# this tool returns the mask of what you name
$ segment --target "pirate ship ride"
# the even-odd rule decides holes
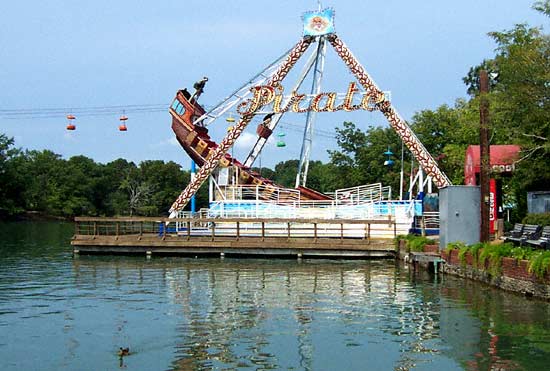
[[[200,169],[170,208],[170,218],[177,217],[204,182],[210,178],[210,205],[209,216],[238,216],[249,215],[253,217],[280,216],[338,218],[362,218],[380,215],[410,215],[405,224],[410,224],[412,215],[421,213],[421,206],[401,200],[391,201],[391,190],[378,184],[339,190],[330,196],[321,193],[306,186],[313,131],[313,123],[317,113],[360,110],[381,112],[409,149],[428,179],[441,188],[451,184],[449,180],[403,118],[396,111],[386,95],[375,83],[334,30],[334,13],[331,8],[303,14],[304,28],[303,36],[296,45],[208,111],[197,102],[206,84],[207,77],[194,85],[195,91],[191,93],[185,89],[178,91],[169,110],[172,117],[172,128],[180,145]],[[305,113],[306,117],[302,147],[295,189],[284,188],[250,169],[284,114],[289,112]],[[347,93],[321,92],[321,86],[327,46],[331,46],[358,81],[349,83]],[[229,151],[244,130],[253,120],[258,118],[257,139],[247,158],[242,162],[232,157]],[[239,114],[236,124],[228,128],[226,137],[218,144],[210,137],[208,126],[228,113]],[[284,95],[283,82],[296,63],[312,45],[313,49],[289,95]],[[309,74],[312,82],[310,94],[299,94],[299,89]],[[298,212],[305,207],[308,212]]]
[[[178,91],[169,109],[172,119],[172,128],[180,145],[200,169],[172,205],[169,218],[75,218],[75,237],[71,242],[75,253],[144,253],[148,256],[159,253],[206,254],[244,254],[275,255],[359,257],[394,256],[393,238],[398,234],[407,233],[418,215],[427,223],[421,201],[416,199],[392,200],[391,190],[380,183],[337,190],[329,196],[306,187],[314,121],[317,114],[339,111],[380,111],[420,165],[416,177],[420,188],[424,186],[423,173],[427,175],[428,193],[431,178],[438,188],[450,185],[450,181],[439,169],[436,162],[392,105],[389,99],[373,80],[334,31],[332,9],[320,10],[304,14],[304,34],[297,44],[208,111],[198,101],[205,87],[206,77],[196,83],[192,93],[184,89]],[[285,113],[305,113],[305,125],[295,189],[285,188],[253,171],[252,166]],[[332,47],[358,81],[348,83],[346,93],[322,92],[321,87],[327,46]],[[228,153],[247,125],[257,123],[256,140],[247,157],[241,162]],[[209,208],[203,213],[188,214],[182,210],[207,179],[209,183]],[[239,116],[218,144],[210,136],[208,126],[229,113]],[[283,84],[289,72],[310,47],[314,48],[287,96]],[[309,94],[298,93],[307,75],[311,75],[311,89]]]

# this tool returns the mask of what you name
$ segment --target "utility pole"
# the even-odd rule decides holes
[[[490,172],[490,157],[489,134],[489,104],[487,96],[489,89],[489,85],[488,74],[486,70],[480,70],[480,80],[480,214],[481,218],[480,229],[480,242],[488,242],[490,238],[489,233],[489,194]]]

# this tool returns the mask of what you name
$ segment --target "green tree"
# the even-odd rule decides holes
[[[334,183],[332,188],[336,189],[380,182],[395,189],[399,189],[399,171],[401,163],[400,156],[393,156],[394,166],[387,166],[383,165],[388,158],[384,153],[389,150],[395,154],[400,153],[401,143],[395,131],[388,127],[370,127],[364,132],[359,129],[352,122],[343,122],[343,128],[337,128],[337,143],[342,151],[329,151],[331,162],[331,170],[336,174],[331,178]]]
[[[148,215],[157,215],[166,214],[170,206],[180,193],[185,187],[189,181],[189,173],[182,170],[181,166],[171,161],[167,163],[160,160],[151,160],[142,162],[139,166],[142,182],[150,187],[152,191],[150,198],[146,203],[147,209],[142,211]]]
[[[96,190],[97,194],[104,197],[99,197],[95,202],[100,212],[100,215],[129,215],[128,198],[127,192],[121,187],[122,183],[126,178],[127,174],[136,171],[137,167],[134,162],[129,162],[124,159],[118,159],[101,166],[101,175],[96,184]]]
[[[521,157],[516,166],[516,171],[511,181],[511,189],[518,203],[518,216],[522,216],[526,211],[526,191],[550,190],[550,42],[550,36],[538,28],[531,28],[526,25],[517,25],[513,30],[490,33],[497,44],[497,54],[494,59],[499,69],[498,89],[492,94],[499,106],[491,106],[493,120],[491,124],[502,131],[506,130],[508,142],[520,144],[522,148]],[[538,3],[541,9],[548,9],[548,1]]]
[[[96,202],[101,195],[97,193],[96,188],[97,180],[100,179],[101,171],[101,167],[91,159],[84,156],[73,156],[63,164],[62,171],[58,174],[59,180],[59,189],[62,215],[66,216],[87,215],[98,215],[98,206]]]
[[[550,0],[545,0],[543,1],[536,1],[533,5],[533,9],[534,9],[550,17]]]
[[[415,113],[411,121],[411,127],[425,147],[438,163],[439,167],[450,179],[453,184],[462,184],[464,180],[464,166],[465,154],[468,144],[479,144],[479,107],[469,102],[462,100],[457,100],[454,107],[443,105],[434,110],[425,110]]]
[[[275,167],[274,172],[275,172],[274,176],[273,181],[278,184],[288,188],[294,188],[296,182],[297,168],[298,170],[299,160],[294,159],[278,163]]]
[[[26,151],[24,158],[18,165],[18,170],[24,177],[22,181],[24,185],[23,197],[25,201],[25,209],[27,210],[44,212],[50,215],[62,215],[62,202],[64,197],[62,193],[62,181],[60,175],[64,170],[63,161],[61,156],[49,150],[38,151],[34,150],[32,151]]]
[[[13,138],[8,138],[5,134],[0,134],[0,218],[2,215],[11,216],[24,210],[24,206],[21,194],[23,188],[20,182],[20,176],[18,176],[17,169],[15,165],[18,161],[21,155],[21,150],[14,148],[14,142]]]

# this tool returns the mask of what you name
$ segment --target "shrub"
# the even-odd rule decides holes
[[[550,272],[550,251],[533,250],[531,247],[516,247],[510,243],[497,244],[483,243],[478,243],[468,246],[461,242],[454,242],[448,244],[445,250],[448,254],[453,250],[459,250],[458,256],[462,265],[465,265],[466,255],[469,251],[473,257],[473,265],[480,269],[484,269],[487,261],[489,262],[487,272],[493,276],[498,276],[501,272],[502,257],[512,257],[518,260],[529,260],[529,272],[542,279]]]
[[[436,242],[435,241],[426,237],[422,236],[408,235],[407,238],[407,244],[410,252],[411,251],[418,252],[422,252],[424,248],[425,245],[433,244]]]
[[[479,242],[470,246],[466,246],[465,244],[461,243],[457,246],[459,250],[458,257],[462,265],[466,265],[466,254],[469,253],[472,255],[473,261],[473,266],[477,267],[479,258],[479,251],[484,249],[488,247],[489,243]]]
[[[532,249],[528,247],[513,247],[510,253],[510,257],[512,257],[518,260],[529,260],[530,258],[533,254],[533,249]]]
[[[470,252],[470,246],[467,246],[465,245],[459,248],[458,258],[462,266],[465,266],[466,264],[466,259],[465,261],[466,254],[469,250]]]
[[[549,226],[550,224],[550,213],[530,213],[532,214],[528,214],[523,218],[522,223],[524,224],[528,224],[544,226]]]
[[[473,257],[473,265],[477,267],[478,265],[479,255],[479,251],[483,249],[489,245],[490,244],[486,243],[479,242],[471,246],[469,250]]]
[[[488,271],[491,275],[496,276],[500,274],[501,263],[502,257],[510,256],[511,252],[513,248],[513,244],[507,243],[495,245],[487,244],[483,244],[485,245],[479,254],[478,263],[480,267],[484,266],[488,259],[489,263]]]
[[[541,280],[550,269],[550,251],[535,251],[531,256],[529,266],[529,272],[535,274]]]
[[[456,249],[460,250],[462,248],[466,246],[465,242],[457,241],[455,242],[448,243],[445,249],[446,252],[449,253],[453,250]]]
[[[435,244],[435,241],[426,237],[409,234],[410,235],[400,235],[396,236],[394,240],[396,248],[397,249],[399,248],[399,244],[401,240],[406,240],[407,251],[409,252],[413,251],[418,252],[422,252],[425,245],[431,244]]]

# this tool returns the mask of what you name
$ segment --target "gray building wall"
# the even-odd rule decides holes
[[[467,244],[473,244],[479,242],[480,232],[480,190],[479,186],[449,186],[439,190],[440,231],[440,249],[444,249],[448,243],[461,241]]]
[[[527,195],[528,213],[550,213],[550,191],[541,191],[539,192],[528,192]]]

